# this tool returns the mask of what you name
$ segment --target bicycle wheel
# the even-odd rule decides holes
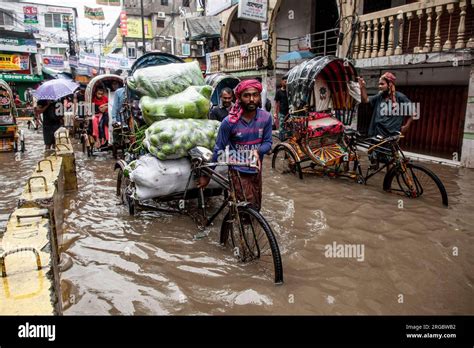
[[[278,173],[283,175],[287,174],[291,174],[296,175],[301,179],[303,178],[301,167],[292,153],[285,147],[281,146],[276,148],[273,155],[272,160],[272,169]]]
[[[127,203],[126,195],[126,191],[130,183],[130,182],[129,178],[125,177],[125,176],[122,169],[118,169],[117,180],[116,190],[116,194],[119,198],[121,203],[123,204]]]
[[[406,163],[406,171],[403,172],[400,168],[395,167],[389,172],[384,180],[384,190],[391,192],[402,194],[411,198],[417,198],[421,197],[429,201],[435,202],[440,200],[443,205],[448,206],[448,196],[445,188],[441,180],[430,170],[422,166],[410,163]]]
[[[280,253],[276,238],[273,233],[270,226],[261,214],[252,208],[247,206],[238,207],[240,226],[237,217],[232,219],[229,212],[225,215],[221,228],[220,243],[225,246],[230,245],[234,251],[234,255],[238,257],[241,262],[258,262],[258,267],[262,269],[263,273],[268,276],[273,276],[275,284],[279,284],[283,283],[283,267]]]

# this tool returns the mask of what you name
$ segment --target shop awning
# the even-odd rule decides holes
[[[210,16],[206,16],[204,17],[200,17],[190,18],[186,19],[187,23],[188,30],[190,35],[190,40],[200,40],[208,38],[219,38],[221,35],[221,25],[218,17]]]

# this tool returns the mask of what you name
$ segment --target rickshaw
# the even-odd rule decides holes
[[[14,102],[13,93],[8,83],[0,79],[0,147],[0,151],[18,151],[25,152],[25,143],[23,131],[18,129],[17,121],[18,113]]]
[[[86,116],[83,133],[81,137],[83,146],[83,151],[88,152],[88,156],[92,154],[94,139],[92,136],[91,127],[92,118],[94,117],[95,108],[92,101],[98,87],[105,87],[106,92],[110,90],[113,81],[119,82],[120,87],[124,87],[124,78],[120,76],[111,74],[103,74],[95,77],[88,83],[85,93],[85,104]],[[118,149],[124,149],[125,147],[124,140],[120,136],[119,139],[114,139],[113,122],[111,115],[111,110],[110,106],[108,111],[109,117],[108,127],[109,131],[109,142],[110,146],[105,150],[112,150],[115,156]],[[109,99],[109,105],[113,101]]]
[[[205,231],[224,209],[228,209],[221,226],[220,233],[220,243],[225,246],[229,246],[240,261],[245,263],[258,262],[259,268],[263,268],[265,274],[270,274],[276,284],[283,284],[283,270],[281,257],[276,239],[269,224],[259,212],[249,207],[247,202],[238,202],[228,168],[235,165],[256,167],[256,159],[251,163],[211,163],[212,153],[208,148],[196,147],[189,151],[187,172],[181,174],[188,175],[186,185],[177,191],[169,194],[142,200],[137,199],[137,184],[133,182],[127,174],[127,164],[135,160],[149,156],[142,153],[127,153],[124,160],[117,161],[115,165],[117,172],[117,180],[116,193],[121,203],[125,205],[131,215],[137,214],[139,210],[151,210],[162,211],[167,213],[186,214],[192,217],[201,231]],[[137,129],[142,121],[141,114],[138,107],[138,96],[132,91],[126,87],[126,99],[123,110],[124,119],[130,129]],[[130,76],[137,70],[145,67],[175,63],[184,63],[181,59],[168,54],[158,53],[150,53],[139,58],[131,68]],[[202,175],[208,175],[212,180],[206,189],[197,188],[194,181]],[[217,209],[210,210],[212,198],[221,200]],[[188,207],[193,200],[197,200],[197,215]]]
[[[216,73],[218,74],[208,75],[205,80],[206,84],[210,85],[213,89],[211,97],[211,108],[219,105],[220,101],[220,94],[223,88],[227,87],[233,90],[237,86],[240,81],[237,77],[220,73]]]
[[[280,174],[293,174],[303,180],[303,174],[313,173],[333,177],[346,177],[364,185],[371,177],[387,168],[382,188],[388,192],[397,193],[410,198],[422,197],[439,201],[440,197],[443,205],[449,205],[446,190],[440,179],[430,170],[420,165],[412,163],[404,154],[398,143],[399,139],[404,136],[399,133],[384,137],[364,137],[357,130],[350,128],[360,101],[360,90],[358,86],[356,69],[349,61],[331,56],[323,56],[306,61],[292,68],[288,74],[287,87],[290,112],[284,123],[284,130],[289,134],[288,138],[275,146],[273,150],[272,169]],[[370,163],[365,173],[363,173],[360,155],[357,151],[362,148],[366,148]]]

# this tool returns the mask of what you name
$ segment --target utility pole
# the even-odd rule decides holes
[[[69,19],[66,23],[66,27],[68,36],[69,52],[69,57],[76,57],[76,50],[75,43],[72,36],[71,31],[70,23]],[[73,78],[75,78],[75,74],[76,72],[75,68],[71,67],[71,73]]]
[[[94,26],[99,26],[99,43],[100,47],[99,58],[99,65],[98,74],[102,73],[101,72],[101,64],[103,52],[103,27],[107,25],[108,24],[100,22],[98,23],[93,23]]]
[[[143,0],[140,0],[141,11],[141,15],[142,33],[142,44],[143,46],[142,49],[144,55],[146,52],[145,36],[145,32],[144,15],[144,11]]]

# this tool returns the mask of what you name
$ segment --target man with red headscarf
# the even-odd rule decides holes
[[[248,162],[252,155],[257,157],[259,170],[247,167],[233,167],[234,171],[230,174],[234,182],[238,199],[242,201],[246,199],[255,209],[260,210],[262,197],[262,172],[261,174],[263,156],[271,150],[272,142],[272,122],[270,113],[260,108],[262,85],[258,80],[245,80],[238,84],[234,91],[236,102],[230,111],[228,116],[222,121],[214,150],[213,162],[220,161]],[[206,187],[210,181],[208,176],[200,178],[198,187]],[[238,171],[243,188],[242,192],[235,170]]]
[[[387,72],[380,77],[378,86],[380,90],[378,94],[369,98],[367,94],[366,84],[363,78],[359,78],[359,83],[361,90],[362,103],[371,103],[374,110],[368,133],[369,136],[375,136],[380,135],[384,137],[394,135],[398,132],[406,133],[409,128],[415,114],[415,110],[412,103],[406,96],[395,89],[395,84],[396,78],[391,72]],[[408,117],[407,123],[403,126],[404,117]]]

